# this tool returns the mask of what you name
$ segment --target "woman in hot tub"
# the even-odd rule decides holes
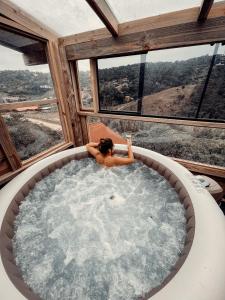
[[[133,153],[131,147],[132,144],[130,139],[127,140],[128,150],[128,157],[114,157],[113,154],[113,148],[114,146],[112,140],[109,138],[102,138],[99,143],[89,142],[91,143],[86,144],[86,148],[89,153],[93,156],[95,157],[96,161],[100,164],[110,167],[130,164],[134,162],[134,158]]]

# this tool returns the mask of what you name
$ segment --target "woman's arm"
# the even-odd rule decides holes
[[[131,146],[132,144],[131,139],[128,139],[128,158],[132,160],[132,163],[134,161],[134,157],[133,152]]]
[[[99,150],[97,149],[96,149],[98,145],[98,143],[91,142],[87,144],[86,143],[86,148],[89,153],[95,157],[96,157],[97,154],[99,154]]]
[[[89,142],[91,143],[86,144],[86,148],[87,146],[90,147],[95,147],[95,149],[98,145],[98,143],[93,142]]]
[[[127,139],[128,151],[128,158],[120,157],[113,157],[113,162],[115,166],[123,165],[127,165],[133,163],[134,161],[134,157],[133,152],[131,146],[132,144],[130,138],[128,141]]]

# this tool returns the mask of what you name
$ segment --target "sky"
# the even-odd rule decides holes
[[[61,36],[69,35],[82,32],[100,28],[104,27],[104,25],[87,3],[86,0],[22,0],[12,0],[13,4],[14,3],[23,9],[28,13],[48,27]]]
[[[0,46],[0,70],[27,70],[39,72],[49,73],[49,68],[47,64],[45,65],[29,66],[25,66],[23,59],[22,53],[18,52],[2,46]]]
[[[119,21],[120,22],[126,22],[138,19],[157,15],[174,11],[182,10],[188,8],[199,6],[201,5],[202,0],[106,0]]]

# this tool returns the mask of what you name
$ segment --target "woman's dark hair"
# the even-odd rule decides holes
[[[110,150],[114,149],[113,148],[113,144],[112,139],[108,138],[102,139],[104,138],[102,138],[99,143],[98,146],[99,151],[104,155],[106,155],[109,151]]]

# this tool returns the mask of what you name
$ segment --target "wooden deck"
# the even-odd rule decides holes
[[[125,139],[117,133],[102,123],[100,122],[98,123],[92,123],[88,125],[88,129],[89,139],[91,142],[95,142],[97,143],[102,138],[111,138],[114,144],[127,144],[126,139]]]

